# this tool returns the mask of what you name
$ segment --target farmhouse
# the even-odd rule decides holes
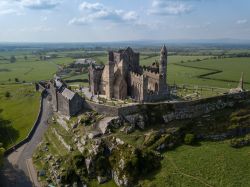
[[[169,97],[169,93],[167,83],[167,50],[165,44],[161,49],[159,61],[153,63],[151,66],[145,67],[140,66],[139,61],[139,53],[135,53],[129,46],[126,50],[112,51],[108,52],[108,62],[105,66],[101,66],[93,64],[90,65],[89,72],[89,88],[92,95],[104,95],[108,99],[125,99],[128,97],[140,102],[149,102],[159,100],[163,100]]]

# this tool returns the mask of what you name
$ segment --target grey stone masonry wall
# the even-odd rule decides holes
[[[100,104],[85,100],[83,106],[84,109],[87,109],[96,111],[101,114],[104,114],[110,116],[118,116],[119,114],[119,108],[115,106],[111,106]]]
[[[232,107],[239,103],[243,101],[250,100],[250,91],[244,92],[224,95],[213,97],[192,101],[174,102],[155,103],[139,104],[138,105],[119,108],[119,115],[124,115],[136,114],[136,113],[144,115],[146,114],[149,119],[153,119],[156,118],[163,121],[167,123],[174,120],[183,119],[188,119],[197,117],[213,111],[219,110],[223,109],[227,107]]]
[[[123,107],[109,106],[101,104],[94,103],[89,101],[84,101],[84,108],[94,110],[100,113],[105,114],[111,116],[124,116],[139,113],[147,114],[150,118],[161,118],[167,123],[173,120],[178,119],[185,119],[197,117],[216,110],[220,110],[228,107],[232,107],[236,104],[246,100],[250,100],[250,91],[246,91],[248,92],[243,92],[239,93],[223,95],[202,99],[191,101],[169,102],[149,103],[139,104],[128,106]]]

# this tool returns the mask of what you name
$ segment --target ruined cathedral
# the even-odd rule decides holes
[[[104,95],[108,99],[125,99],[129,97],[137,101],[142,102],[149,102],[167,99],[169,95],[167,83],[167,50],[165,44],[160,51],[160,56],[159,60],[154,62],[151,66],[145,67],[140,66],[139,61],[139,53],[135,53],[129,46],[126,50],[120,50],[116,52],[112,51],[108,52],[108,63],[104,66],[93,64],[90,65],[89,72],[89,86],[90,92],[94,95]]]

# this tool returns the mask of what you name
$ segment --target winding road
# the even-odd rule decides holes
[[[3,187],[21,187],[40,186],[37,180],[36,173],[33,167],[32,160],[31,162],[32,155],[36,148],[39,143],[41,142],[42,138],[48,127],[48,120],[52,115],[52,108],[48,96],[43,97],[43,107],[42,116],[39,124],[32,138],[29,142],[25,144],[14,152],[9,155],[5,160],[4,166],[2,170],[0,170],[0,186]]]

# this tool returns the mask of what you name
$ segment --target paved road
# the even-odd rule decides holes
[[[9,157],[5,159],[5,164],[4,168],[0,171],[0,186],[3,187],[24,187],[37,186],[36,181],[31,182],[30,177],[34,179],[34,177],[29,176],[31,175],[35,176],[34,175],[34,170],[32,170],[32,166],[28,165],[30,167],[27,167],[27,163],[31,163],[29,161],[38,144],[41,142],[43,135],[47,129],[48,125],[47,120],[51,117],[52,113],[52,108],[50,102],[48,101],[48,97],[47,97],[43,99],[43,109],[42,114],[41,121],[35,133],[30,142],[27,143],[8,156]]]

